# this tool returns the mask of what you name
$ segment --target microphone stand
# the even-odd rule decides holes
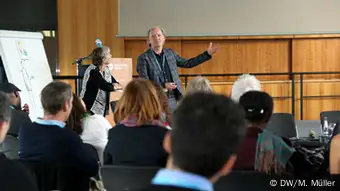
[[[85,60],[91,59],[91,55],[92,57],[91,53],[89,56],[81,58],[76,59],[72,64],[73,65],[77,64],[76,65],[76,72],[77,76],[81,75],[79,73],[79,67],[83,66],[87,66],[81,63]],[[80,95],[80,92],[82,88],[82,81],[84,80],[80,79],[76,79],[77,85],[76,90],[76,94],[79,95]],[[84,75],[83,73],[82,75]]]

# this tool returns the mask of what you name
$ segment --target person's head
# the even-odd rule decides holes
[[[117,123],[133,115],[137,115],[137,124],[140,125],[145,124],[149,124],[153,120],[160,120],[162,115],[162,109],[157,93],[156,89],[152,82],[145,79],[139,78],[131,81],[125,88],[123,93],[121,97],[117,103],[116,108],[114,114],[114,119]]]
[[[72,109],[72,103],[73,99],[72,92],[72,87],[69,85],[63,82],[58,81],[54,81],[45,86],[41,92],[41,101],[45,116],[54,116],[58,118],[58,119],[62,121],[66,121]]]
[[[150,47],[154,49],[157,48],[162,48],[165,42],[166,38],[166,34],[164,30],[165,29],[163,29],[159,27],[154,27],[149,29],[147,34],[148,38],[148,43]]]
[[[7,132],[8,131],[11,117],[11,108],[10,110],[11,103],[9,97],[5,93],[1,92],[0,93],[0,143],[4,140]]]
[[[159,84],[155,82],[153,82],[153,84],[155,87],[157,92],[158,98],[162,107],[162,110],[165,115],[166,119],[165,119],[168,124],[171,125],[171,121],[172,117],[171,111],[169,105],[168,98],[165,92],[164,91],[163,87]]]
[[[11,105],[15,107],[17,109],[21,109],[21,100],[19,92],[21,91],[20,89],[13,84],[11,83],[5,82],[7,83],[1,83],[0,86],[0,91],[6,93],[9,97]]]
[[[73,94],[72,109],[70,114],[66,122],[66,128],[70,129],[74,131],[78,134],[82,134],[83,131],[82,124],[81,120],[85,117],[86,113],[87,113],[86,108],[83,101],[74,93]]]
[[[232,87],[231,96],[231,97],[234,101],[238,102],[240,97],[245,93],[252,90],[260,91],[261,90],[261,86],[260,82],[255,76],[247,74],[244,74],[240,76],[239,77],[234,83]]]
[[[91,55],[92,59],[92,63],[97,66],[100,70],[104,70],[104,68],[108,65],[110,60],[112,57],[110,50],[110,48],[106,46],[102,46],[104,47],[99,47],[94,49]]]
[[[236,154],[237,148],[244,135],[246,123],[245,116],[243,108],[226,96],[207,92],[198,92],[183,97],[180,104],[178,105],[173,114],[172,132],[167,134],[164,140],[164,147],[172,157],[174,167],[184,171],[200,175],[208,178],[213,182],[217,180],[219,176],[225,176],[232,168],[236,159]]]
[[[212,90],[210,83],[208,79],[200,76],[196,76],[198,77],[194,77],[191,81],[190,80],[185,90],[185,94],[189,94],[197,92],[211,92]]]
[[[264,128],[266,124],[267,124],[271,117],[273,112],[273,99],[268,93],[260,91],[249,91],[244,94],[240,97],[239,103],[245,110],[246,114],[246,118],[249,124],[251,125],[260,126],[258,127]]]

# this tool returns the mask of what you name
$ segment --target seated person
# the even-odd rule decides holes
[[[206,78],[200,76],[196,76],[198,77],[195,77],[191,80],[189,82],[185,90],[184,94],[187,95],[191,93],[200,92],[211,92],[212,90],[211,86],[210,85],[210,81]]]
[[[259,91],[249,91],[241,96],[239,103],[244,109],[246,113],[246,118],[248,122],[248,126],[246,130],[246,136],[243,142],[242,142],[238,151],[238,157],[234,168],[244,170],[254,170],[274,175],[281,175],[282,173],[286,173],[286,168],[290,159],[295,151],[294,149],[289,146],[279,137],[266,130],[266,127],[273,113],[273,99],[269,94]]]
[[[7,191],[23,191],[21,190],[30,191],[38,191],[38,188],[34,179],[34,176],[21,164],[16,161],[10,160],[3,156],[0,156],[0,184],[1,190]],[[8,97],[2,92],[0,92],[0,143],[3,141],[8,130],[11,118],[11,111],[10,106],[12,105]]]
[[[198,92],[183,97],[180,103],[174,112],[173,121],[173,129],[171,133],[168,133],[164,141],[164,146],[171,156],[167,169],[161,169],[154,177],[149,187],[141,190],[149,191],[160,190],[164,191],[177,190],[189,191],[200,190],[213,191],[213,183],[217,181],[219,177],[227,175],[231,171],[236,159],[236,149],[244,135],[245,127],[244,113],[243,109],[229,98],[223,95],[218,95],[211,93]]]
[[[74,132],[64,128],[65,126],[65,122],[69,116],[72,108],[72,90],[71,86],[62,82],[54,81],[45,86],[41,93],[41,101],[44,112],[44,117],[37,120],[31,124],[23,126],[19,132],[19,156],[22,161],[40,162],[43,164],[49,164],[59,169],[66,173],[62,176],[62,180],[58,180],[65,190],[89,190],[89,178],[98,175],[98,162],[92,151],[84,144],[79,136]],[[69,169],[68,171],[64,169]]]
[[[71,113],[66,123],[66,128],[74,131],[80,136],[84,143],[87,143],[93,146],[96,150],[101,163],[103,162],[103,152],[108,140],[108,132],[112,127],[108,120],[101,115],[95,114],[91,114],[91,112],[86,111],[86,107],[83,101],[73,92],[73,101],[72,105],[73,105]]]
[[[244,74],[240,76],[239,77],[234,83],[232,87],[231,93],[231,97],[234,101],[238,102],[241,96],[245,93],[249,91],[259,91],[261,90],[261,86],[260,82],[255,76],[247,74]]]
[[[12,83],[1,83],[0,86],[0,91],[4,92],[5,93],[9,96],[11,104],[10,109],[11,107],[11,117],[10,126],[8,131],[4,140],[0,145],[0,153],[4,154],[7,158],[12,159],[17,159],[19,158],[18,154],[19,148],[19,141],[18,139],[19,129],[23,124],[27,123],[31,123],[31,120],[28,115],[29,110],[27,105],[26,103],[22,109],[21,104],[21,100],[19,92],[22,91]]]
[[[118,101],[114,115],[115,121],[119,123],[109,131],[108,143],[104,151],[104,165],[140,166],[154,166],[163,167],[166,165],[167,157],[167,152],[163,149],[162,144],[164,137],[167,131],[166,124],[161,119],[163,112],[155,87],[151,81],[139,78],[132,81],[127,85],[119,101]]]

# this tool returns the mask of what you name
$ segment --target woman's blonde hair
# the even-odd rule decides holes
[[[114,120],[119,123],[121,121],[135,114],[137,118],[137,125],[149,124],[153,120],[160,120],[162,115],[162,109],[155,86],[154,86],[150,80],[139,78],[132,81],[126,86],[122,95],[117,104],[114,114]]]
[[[200,76],[196,76],[198,77],[194,77],[191,81],[190,80],[185,90],[185,94],[188,94],[198,92],[211,92],[212,90],[211,86],[210,85],[210,81],[206,78]]]

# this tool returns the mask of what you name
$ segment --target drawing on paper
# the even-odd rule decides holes
[[[19,70],[22,76],[23,80],[25,84],[26,91],[28,94],[29,100],[31,105],[30,106],[31,108],[35,108],[36,105],[35,102],[33,90],[32,81],[35,77],[30,73],[29,68],[29,56],[27,50],[23,47],[21,42],[19,41],[17,41],[18,54],[19,54],[20,59]]]

